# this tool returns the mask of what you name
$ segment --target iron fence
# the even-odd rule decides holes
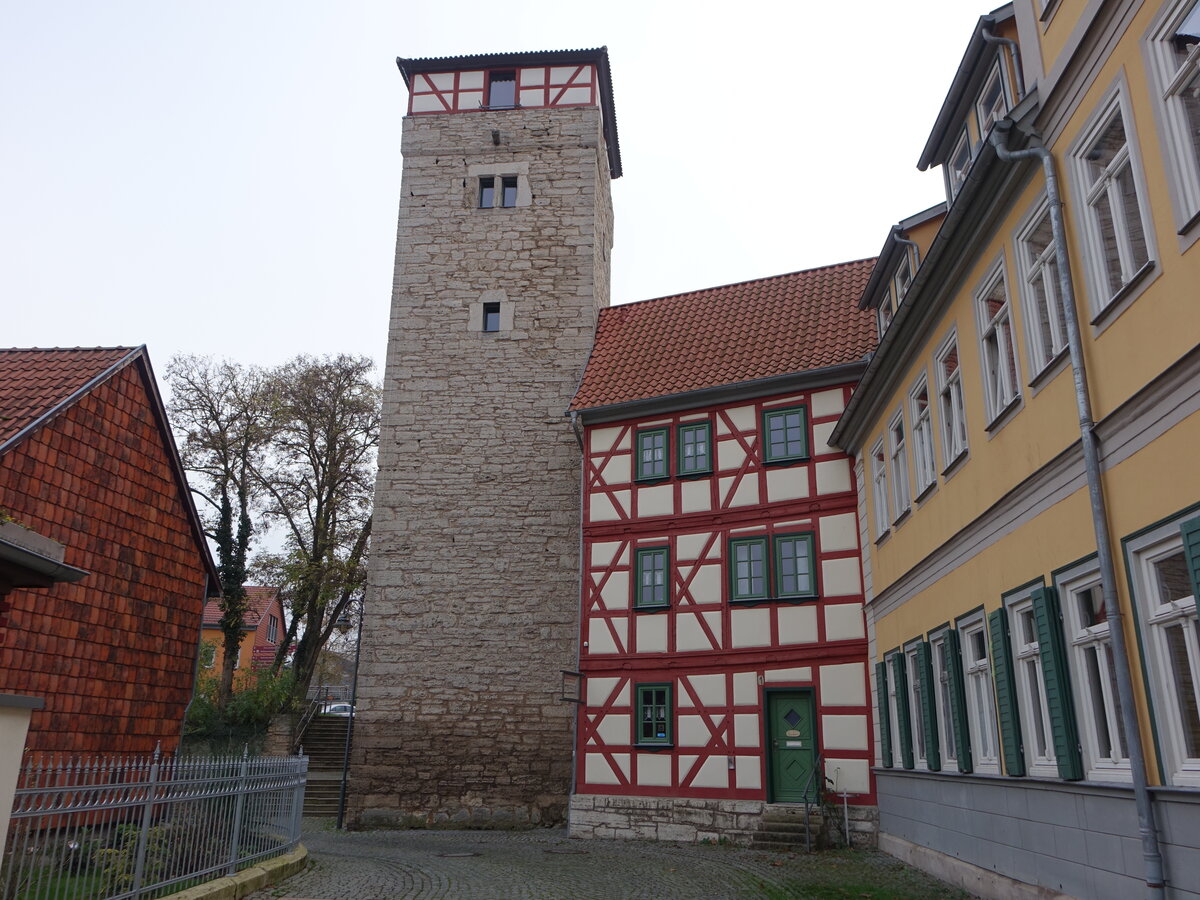
[[[152,757],[116,757],[58,762],[31,761],[21,770],[5,854],[0,866],[0,900],[149,900],[238,870],[295,847],[299,840],[308,758],[251,756],[165,757],[156,752]]]

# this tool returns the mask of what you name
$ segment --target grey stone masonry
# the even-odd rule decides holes
[[[363,826],[461,824],[501,827],[551,823],[563,819],[570,780],[573,708],[560,700],[561,670],[576,668],[580,514],[580,453],[566,411],[591,347],[597,311],[607,305],[612,227],[609,173],[599,108],[551,108],[411,116],[404,120],[402,185],[371,556],[349,790],[350,821]],[[518,178],[514,207],[480,208],[480,178]],[[484,330],[484,308],[497,303],[496,330]]]

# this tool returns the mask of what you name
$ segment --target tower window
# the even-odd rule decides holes
[[[501,179],[502,183],[502,189],[501,206],[506,207],[515,207],[517,202],[517,176],[506,176]]]
[[[518,183],[518,176],[505,176],[498,178],[494,176],[482,176],[479,181],[478,207],[482,209],[499,206],[508,208],[517,207]]]
[[[488,82],[488,97],[487,106],[492,109],[503,108],[514,108],[516,104],[516,73],[512,70],[490,72]]]
[[[492,208],[495,204],[495,177],[488,176],[480,178],[479,202],[478,204],[479,208]]]
[[[500,302],[487,302],[483,304],[483,313],[482,330],[485,332],[498,332],[500,329]]]

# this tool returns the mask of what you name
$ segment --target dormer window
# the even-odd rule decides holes
[[[893,280],[896,302],[897,306],[902,303],[905,295],[912,281],[912,267],[909,255],[907,251],[898,266]]]
[[[965,126],[946,164],[946,175],[950,200],[952,201],[965,182],[972,161],[971,144],[967,130]]]
[[[492,109],[499,109],[514,108],[516,104],[516,74],[515,70],[490,71],[488,78],[487,106]]]
[[[885,291],[882,301],[877,310],[879,333],[881,339],[892,321],[894,314],[891,288]]]
[[[991,71],[976,103],[980,140],[984,139],[995,122],[1003,118],[1010,109],[999,60],[998,59]]]

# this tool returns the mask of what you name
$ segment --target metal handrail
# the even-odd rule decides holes
[[[298,752],[301,746],[302,740],[306,730],[311,721],[327,701],[320,697],[311,700],[298,721],[294,735],[292,745],[292,752]]]
[[[810,794],[809,790],[818,774],[822,772],[822,765],[821,754],[816,754],[814,766],[804,786],[803,790],[805,809],[805,824],[806,852],[812,852],[812,839],[810,821],[810,812],[814,802]],[[816,792],[818,798],[815,802],[819,803],[819,791]]]

